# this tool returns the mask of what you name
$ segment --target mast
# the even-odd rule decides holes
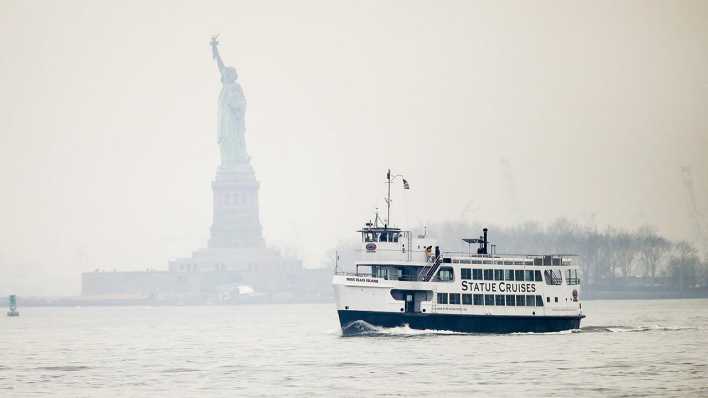
[[[389,224],[390,226],[390,209],[391,201],[390,197],[391,189],[391,173],[390,169],[388,169],[387,174],[387,184],[388,188],[386,201],[387,205],[387,220],[385,224],[385,229]]]

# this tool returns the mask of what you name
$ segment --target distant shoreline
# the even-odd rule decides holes
[[[683,290],[673,289],[668,290],[660,288],[650,288],[618,289],[600,288],[596,289],[588,288],[581,291],[581,296],[583,300],[637,300],[660,299],[680,299],[703,298],[708,298],[708,288],[692,289],[687,289]]]
[[[333,304],[334,300],[330,298],[315,299],[299,301],[283,300],[254,299],[237,302],[214,302],[195,300],[181,301],[158,301],[146,298],[126,299],[108,299],[76,297],[26,297],[18,296],[18,308],[27,307],[133,307],[140,306],[163,307],[208,306],[227,306],[250,305],[279,304]],[[617,300],[660,300],[683,299],[703,299],[708,298],[708,289],[698,289],[686,291],[665,291],[661,292],[640,290],[601,290],[582,293],[582,301]],[[7,307],[7,299],[3,298],[0,302],[0,306]]]

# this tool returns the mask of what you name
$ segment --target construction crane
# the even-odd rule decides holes
[[[703,250],[703,259],[708,261],[708,242],[705,235],[703,226],[704,216],[700,211],[696,200],[692,172],[690,166],[682,166],[681,171],[683,182],[688,198],[688,207],[689,213],[694,225],[694,232],[695,236],[694,239]]]
[[[502,176],[505,190],[508,197],[511,215],[512,219],[518,224],[521,220],[521,213],[517,194],[516,185],[513,175],[510,163],[506,158],[502,157],[500,160],[500,169]]]

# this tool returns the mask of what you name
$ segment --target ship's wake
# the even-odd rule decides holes
[[[402,326],[387,328],[373,325],[363,320],[358,320],[350,323],[343,327],[342,328],[342,336],[348,337],[357,336],[382,337],[411,337],[433,335],[463,335],[468,333],[457,332],[442,330],[423,330],[410,328],[407,324]]]
[[[607,326],[596,326],[587,326],[581,327],[578,331],[582,333],[611,333],[634,332],[668,331],[678,331],[695,329],[695,328],[679,326],[646,325],[636,326],[611,325]]]
[[[357,336],[380,337],[409,337],[443,335],[492,335],[497,333],[470,333],[449,331],[445,330],[417,329],[412,329],[407,325],[395,327],[384,327],[376,326],[362,320],[356,320],[341,328],[342,336],[347,337]],[[512,335],[546,335],[600,333],[645,332],[668,331],[678,331],[695,329],[690,327],[653,325],[631,326],[616,325],[598,326],[586,326],[576,329],[553,332],[523,332],[509,333]]]

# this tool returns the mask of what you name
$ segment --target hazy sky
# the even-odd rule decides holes
[[[647,223],[672,239],[692,239],[693,229],[679,167],[692,166],[697,200],[705,214],[708,208],[708,1],[631,1],[539,2],[408,1],[194,2],[176,6],[176,2],[0,1],[0,294],[78,294],[81,270],[165,268],[169,257],[185,256],[206,244],[211,218],[211,183],[217,165],[216,106],[221,82],[209,48],[210,35],[220,32],[224,62],[237,68],[249,105],[246,118],[248,147],[260,186],[261,219],[268,243],[303,257],[307,266],[316,266],[327,249],[346,239],[383,204],[385,171],[389,167],[408,178],[412,191],[394,190],[393,222],[414,224],[460,219],[510,225],[526,219],[547,222],[562,216],[578,222],[632,228]]]

